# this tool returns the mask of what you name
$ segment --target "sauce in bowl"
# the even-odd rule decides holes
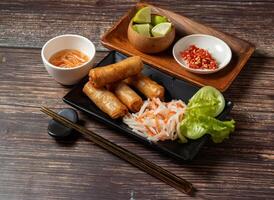
[[[52,56],[50,57],[49,62],[53,65],[57,67],[64,68],[71,68],[79,66],[85,63],[89,60],[89,57],[80,51],[79,50],[71,49],[64,49],[66,50],[62,50],[56,53]]]

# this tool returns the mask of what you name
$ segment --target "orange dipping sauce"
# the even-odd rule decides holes
[[[66,50],[62,50],[54,54],[49,60],[50,63],[55,66],[63,68],[71,68],[79,66],[83,64],[89,60],[89,57],[80,51],[79,50],[69,49],[64,49]]]

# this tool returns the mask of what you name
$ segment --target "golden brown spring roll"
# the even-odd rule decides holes
[[[107,88],[114,92],[117,97],[123,104],[127,106],[128,109],[132,112],[138,112],[140,109],[143,103],[142,98],[132,89],[126,84],[124,82],[121,82],[117,83],[109,85],[108,86]]]
[[[164,100],[164,87],[160,85],[154,81],[147,77],[141,74],[138,74],[138,75],[125,79],[124,82],[128,84],[133,86],[146,96],[148,98],[159,98],[162,100]]]
[[[123,60],[117,63],[109,65],[102,67],[95,68],[90,70],[89,75],[89,79],[94,87],[99,88],[111,83],[115,82],[120,81],[126,78],[137,74],[141,71],[143,67],[143,63],[140,57],[138,56],[134,56]]]
[[[86,83],[83,89],[83,91],[96,105],[96,106],[104,112],[108,114],[111,118],[115,119],[121,117],[122,117],[127,113],[127,109],[125,105],[121,103],[119,99],[111,92],[104,88],[96,89],[98,88],[93,87],[91,83],[89,82],[87,83]]]

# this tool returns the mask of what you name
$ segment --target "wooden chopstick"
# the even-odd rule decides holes
[[[193,188],[192,184],[176,175],[169,171],[164,169],[161,167],[135,154],[121,147],[89,130],[84,127],[74,123],[71,121],[61,116],[49,109],[45,107],[41,107],[41,111],[50,116],[55,120],[70,128],[74,129],[80,133],[85,137],[93,142],[99,146],[105,149],[124,160],[130,163],[136,167],[159,179],[180,191],[187,194],[191,194],[194,188]]]

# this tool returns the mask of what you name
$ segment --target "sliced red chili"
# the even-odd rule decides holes
[[[213,70],[218,68],[217,63],[216,61],[208,51],[204,49],[196,47],[195,45],[190,45],[189,48],[182,52],[180,52],[181,57],[185,60],[186,60],[190,68],[197,69],[211,69]]]

